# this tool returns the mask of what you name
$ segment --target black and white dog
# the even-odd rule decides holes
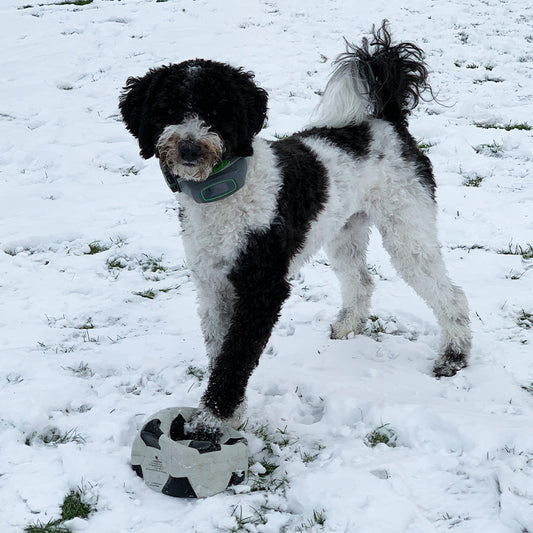
[[[331,328],[331,339],[341,339],[363,330],[368,314],[373,282],[367,270],[365,258],[371,224],[377,227],[396,270],[431,307],[442,329],[442,351],[433,368],[436,376],[451,376],[465,366],[472,341],[466,295],[448,277],[437,237],[435,187],[431,164],[407,130],[407,117],[429,87],[422,49],[410,43],[393,44],[385,23],[358,47],[348,44],[347,52],[339,56],[311,128],[272,143],[254,136],[263,128],[267,110],[267,93],[255,85],[253,74],[222,63],[198,59],[152,69],[143,77],[128,79],[119,103],[127,128],[138,140],[143,158],[157,157],[170,188],[180,192],[181,222],[188,265],[196,282],[201,324],[210,361],[210,377],[193,430],[200,435],[213,437],[222,423],[234,421],[245,399],[246,386],[290,292],[289,277],[323,246],[339,279],[343,305]]]

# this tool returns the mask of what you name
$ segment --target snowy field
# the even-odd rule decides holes
[[[95,0],[84,5],[48,0],[3,0],[0,7],[1,90],[0,215],[0,532],[57,531],[162,533],[269,532],[426,533],[533,533],[533,6],[530,0],[375,0],[168,0]],[[470,366],[453,378],[437,380],[430,374],[439,344],[437,325],[427,306],[395,274],[376,234],[372,237],[369,266],[377,284],[367,334],[343,341],[329,341],[329,325],[341,303],[337,283],[322,254],[302,271],[249,387],[246,433],[250,446],[251,472],[248,486],[203,500],[180,500],[153,493],[128,466],[131,442],[146,416],[169,406],[196,405],[206,384],[206,361],[195,306],[195,291],[183,256],[176,200],[166,186],[155,160],[145,161],[118,116],[118,96],[127,76],[144,74],[149,67],[196,57],[219,59],[251,70],[270,96],[269,120],[261,135],[270,140],[306,126],[337,55],[344,50],[343,36],[356,42],[384,17],[390,21],[394,40],[411,40],[425,49],[435,91],[443,105],[423,102],[411,118],[411,130],[433,161],[438,184],[439,230],[450,275],[464,289],[470,301],[474,343]],[[62,504],[70,491],[79,491],[92,510],[88,516],[60,522]]]

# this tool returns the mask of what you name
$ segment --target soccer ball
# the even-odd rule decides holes
[[[247,441],[241,433],[229,427],[223,429],[222,437],[217,442],[207,441],[184,440],[184,426],[198,410],[190,407],[165,408],[150,417],[134,440],[131,455],[131,464],[133,469],[145,482],[153,490],[175,497],[201,498],[216,494],[234,485],[247,482],[248,466]]]

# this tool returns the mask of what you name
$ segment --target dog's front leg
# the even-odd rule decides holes
[[[201,411],[192,424],[192,432],[204,438],[216,437],[222,425],[230,422],[237,409],[244,400],[248,381],[270,337],[273,327],[277,321],[283,303],[290,293],[289,284],[286,280],[289,262],[289,258],[281,258],[270,246],[260,247],[249,246],[247,251],[243,253],[228,277],[233,287],[233,310],[228,331],[224,338],[220,351],[212,362],[208,385],[202,399]]]
[[[223,341],[229,329],[233,310],[234,291],[232,286],[228,279],[226,271],[213,269],[211,276],[195,276],[195,280],[198,293],[199,316],[206,349],[209,360],[209,366],[211,371],[216,358],[221,351]]]

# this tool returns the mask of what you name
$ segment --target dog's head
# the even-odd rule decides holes
[[[120,98],[120,109],[127,128],[138,140],[142,157],[147,159],[156,154],[173,174],[184,179],[201,181],[207,178],[216,163],[223,159],[253,155],[252,139],[261,129],[266,118],[267,104],[267,92],[255,85],[252,74],[219,62],[197,59],[150,70],[144,77],[129,77]]]

